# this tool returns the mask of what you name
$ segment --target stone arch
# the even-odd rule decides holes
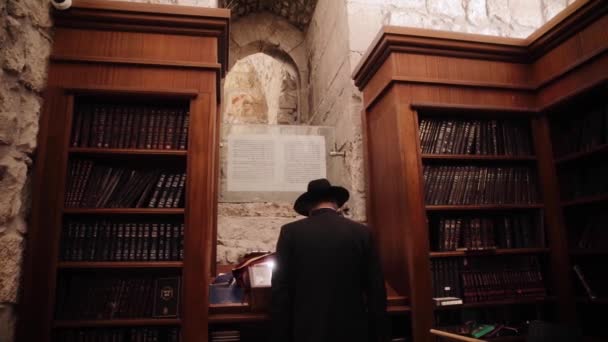
[[[298,113],[299,123],[308,113],[308,104],[306,100],[308,96],[308,67],[306,61],[305,38],[304,33],[283,18],[267,12],[258,12],[240,18],[232,23],[230,35],[230,52],[229,67],[233,66],[237,61],[256,53],[263,53],[292,66],[297,72],[297,90]]]

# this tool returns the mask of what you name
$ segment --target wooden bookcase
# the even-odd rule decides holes
[[[17,341],[56,341],[70,331],[97,331],[97,335],[114,331],[140,331],[140,337],[157,329],[165,341],[205,341],[208,331],[207,281],[215,271],[215,247],[216,231],[220,81],[225,73],[228,55],[228,35],[230,11],[222,9],[208,9],[94,0],[78,0],[68,11],[54,11],[55,32],[35,163],[32,213],[23,270],[23,289],[20,300]],[[151,312],[151,303],[145,310],[137,307],[153,302],[156,295],[155,280],[168,277],[181,280],[173,295],[179,297],[177,314],[165,318]],[[178,203],[149,204],[161,176],[166,173],[166,185],[170,174],[175,174],[165,198],[177,198]],[[104,132],[107,136],[94,143],[75,144],[74,135],[79,127],[87,127],[98,136]],[[129,135],[145,136],[151,144],[130,144],[123,138]],[[108,303],[98,298],[119,298],[115,314],[107,314]],[[89,191],[90,200],[78,202],[75,198],[98,184],[100,191]],[[138,174],[140,183],[124,183],[121,176]],[[96,165],[125,171],[103,171],[93,176]],[[85,162],[91,163],[93,169],[87,179]],[[115,184],[114,192],[105,191],[107,184]],[[164,257],[152,252],[152,242]],[[71,246],[79,252],[66,252],[66,246]],[[75,310],[67,315],[68,305]],[[101,194],[112,195],[104,200]]]
[[[570,258],[573,265],[578,265],[592,292],[598,298],[592,300],[576,274],[571,272],[574,282],[577,311],[583,330],[606,339],[608,335],[601,327],[606,324],[605,315],[608,294],[606,287],[605,265],[608,260],[608,218],[606,211],[608,200],[608,187],[606,183],[607,166],[608,120],[608,103],[605,97],[608,87],[605,82],[552,108],[547,114],[551,131],[552,143],[554,147],[554,158],[559,184],[562,210],[565,220]]]
[[[413,342],[434,341],[428,329],[443,325],[445,315],[492,310],[510,312],[523,319],[544,319],[572,325],[587,318],[576,311],[578,292],[572,265],[582,258],[597,260],[606,251],[572,250],[571,231],[576,229],[580,218],[572,218],[568,207],[586,208],[606,201],[606,194],[572,199],[561,199],[560,194],[569,177],[563,175],[561,164],[570,163],[577,166],[579,158],[605,159],[605,146],[599,145],[587,151],[563,155],[553,154],[551,121],[560,116],[577,119],[578,115],[564,108],[585,102],[589,93],[604,93],[608,74],[608,40],[604,34],[608,21],[608,5],[602,1],[591,0],[577,2],[526,39],[512,39],[398,27],[384,27],[355,71],[353,77],[364,98],[363,120],[368,183],[368,216],[379,246],[386,278],[397,293],[410,298],[411,322],[403,320],[401,324],[411,324]],[[484,264],[485,270],[500,270],[504,263],[531,256],[538,260],[547,294],[501,300],[496,298],[464,303],[458,307],[438,308],[433,307],[433,266],[436,260],[456,260],[467,265]],[[441,150],[422,151],[421,124],[430,119],[448,121],[484,120],[503,122],[524,121],[532,142],[532,154],[515,156],[502,153],[473,154],[451,154]],[[492,201],[438,202],[431,204],[425,202],[425,193],[437,178],[424,173],[430,165],[452,168],[452,173],[445,171],[443,186],[451,186],[450,180],[456,183],[454,167],[465,166],[494,168],[525,167],[530,169],[537,181],[536,189],[531,185],[523,188],[538,191],[538,201],[506,201],[507,193],[497,192]],[[540,218],[533,226],[544,236],[546,242],[519,248],[501,248],[477,251],[439,250],[437,246],[437,217],[471,217],[500,216],[511,218],[523,213]],[[603,308],[602,300],[592,303],[579,299],[579,310]],[[462,286],[462,274],[458,273],[455,280]],[[583,325],[585,335],[595,334]],[[523,335],[508,340],[524,340]],[[506,184],[522,183],[513,179]],[[492,188],[487,182],[482,188]]]

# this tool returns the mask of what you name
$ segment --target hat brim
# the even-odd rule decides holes
[[[294,210],[299,214],[305,216],[309,216],[310,211],[319,199],[326,198],[331,198],[335,200],[338,206],[338,207],[342,207],[348,200],[350,196],[348,190],[342,187],[338,186],[332,186],[321,192],[307,192],[299,196],[296,200],[294,204]]]

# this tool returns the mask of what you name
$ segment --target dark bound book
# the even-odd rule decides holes
[[[153,317],[160,318],[177,317],[179,312],[180,294],[180,277],[171,277],[169,278],[162,278],[156,279],[155,284],[154,302]]]

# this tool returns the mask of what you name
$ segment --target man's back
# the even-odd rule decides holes
[[[274,342],[282,342],[295,341],[300,342],[379,341],[384,330],[384,320],[386,297],[382,275],[372,245],[370,232],[365,226],[344,218],[331,209],[321,209],[313,212],[309,218],[286,225],[282,229],[277,248],[277,266],[273,279],[273,324],[275,328]]]

